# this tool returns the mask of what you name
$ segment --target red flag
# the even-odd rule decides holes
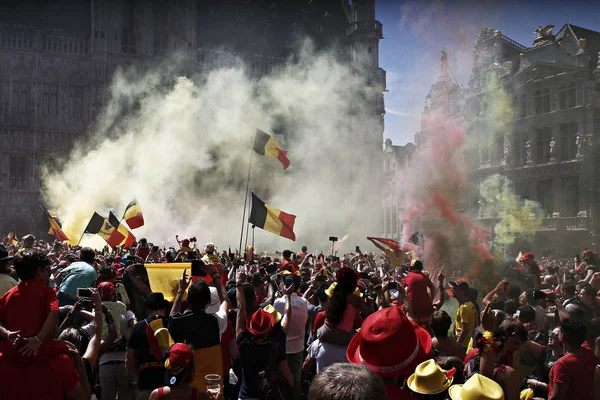
[[[401,251],[401,248],[400,243],[392,239],[385,238],[371,237],[367,237],[368,240],[375,240],[395,250]]]

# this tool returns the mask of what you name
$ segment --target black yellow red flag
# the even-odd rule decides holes
[[[48,234],[52,235],[59,241],[68,241],[69,239],[66,234],[62,230],[62,226],[60,222],[55,213],[47,209],[40,205],[41,210],[44,214],[44,218],[48,223]]]
[[[117,245],[120,245],[125,247],[132,246],[135,241],[135,236],[124,226],[126,225],[121,224],[117,217],[111,211],[108,218],[109,222],[112,226],[116,228],[116,235],[114,232],[115,238],[115,242],[118,239]]]
[[[284,170],[288,168],[291,163],[287,157],[287,151],[282,150],[277,140],[268,134],[264,132],[259,129],[257,129],[255,136],[254,143],[253,147],[254,151],[263,156],[270,157],[277,159],[282,163]]]
[[[251,193],[251,209],[249,217],[249,222],[255,226],[278,235],[295,241],[296,238],[293,229],[296,217],[295,215],[288,214],[267,204],[259,198],[253,193]]]
[[[137,200],[134,200],[129,203],[124,213],[123,218],[127,224],[131,229],[136,229],[144,225],[144,220],[142,212]]]

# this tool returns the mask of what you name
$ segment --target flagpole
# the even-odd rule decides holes
[[[79,240],[80,241],[78,241],[76,246],[80,246],[79,245],[85,234],[85,232],[86,234],[85,229],[81,236]]]
[[[246,209],[248,201],[249,193],[249,185],[251,168],[252,158],[254,151],[252,147],[248,170],[246,190],[245,193],[245,197],[242,220],[240,237],[239,248],[239,253],[241,256],[242,252],[242,242],[243,238],[244,226],[246,222]]]
[[[246,227],[246,235],[244,247],[244,251],[248,251],[247,250],[248,237],[250,228],[249,229],[250,223],[248,223],[248,225]]]

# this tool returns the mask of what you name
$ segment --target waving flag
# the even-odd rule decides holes
[[[288,168],[291,163],[287,157],[287,151],[281,149],[279,144],[276,139],[261,130],[257,129],[256,133],[253,147],[254,151],[263,156],[270,157],[277,159],[282,163],[284,170]]]
[[[128,205],[123,216],[123,218],[127,224],[131,229],[136,229],[144,225],[144,220],[141,209],[136,199],[133,199]]]
[[[109,222],[106,218],[95,212],[89,222],[85,230],[85,233],[95,234],[101,237],[112,247],[113,247],[119,244],[113,235],[116,230]],[[114,238],[111,241],[111,236]]]
[[[121,224],[117,217],[110,211],[108,220],[110,224],[116,229],[116,233],[119,234],[115,236],[115,241],[118,243],[116,244],[125,247],[131,246],[134,244],[136,237],[122,224]]]
[[[70,239],[66,235],[62,230],[62,226],[55,213],[51,211],[46,209],[40,205],[41,210],[44,214],[44,219],[48,220],[48,234],[52,235],[59,241],[67,241]]]
[[[265,203],[253,193],[251,193],[252,197],[251,202],[251,209],[249,217],[249,223],[254,224],[255,226],[291,240],[295,241],[296,237],[293,231],[296,216],[294,215],[288,214]]]
[[[18,239],[16,234],[16,230],[13,226],[13,229],[8,233],[7,238],[9,241],[9,243],[15,246],[18,244]]]
[[[374,240],[379,242],[395,250],[401,250],[401,248],[400,243],[394,240],[386,238],[371,237],[367,237],[368,240]]]

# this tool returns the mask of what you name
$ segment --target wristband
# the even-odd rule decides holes
[[[38,336],[37,335],[33,337],[36,339],[41,345],[42,342]]]

